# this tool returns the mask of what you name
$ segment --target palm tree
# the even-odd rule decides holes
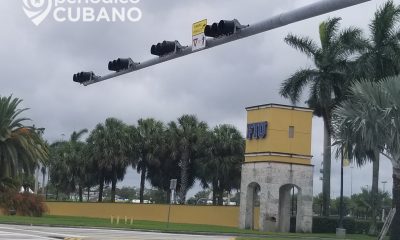
[[[47,146],[34,127],[29,127],[24,125],[23,122],[31,119],[28,118],[20,118],[19,116],[28,109],[17,109],[22,100],[10,96],[8,97],[0,97],[0,174],[0,178],[14,177],[23,172],[29,174],[41,163],[45,164],[45,162],[48,156],[48,150]]]
[[[173,156],[179,159],[179,166],[181,171],[180,178],[180,187],[178,195],[180,203],[184,204],[186,200],[186,195],[189,188],[194,185],[195,177],[195,161],[203,154],[200,150],[201,143],[205,137],[208,127],[206,123],[198,120],[196,116],[192,115],[184,115],[179,118],[177,122],[169,122],[169,128],[172,148],[174,149]]]
[[[151,183],[152,186],[157,188],[165,192],[165,203],[169,202],[171,198],[170,184],[170,179],[177,179],[177,186],[176,191],[179,191],[180,181],[180,177],[179,156],[176,154],[174,154],[176,149],[173,149],[174,145],[175,144],[171,144],[173,138],[173,134],[168,128],[164,131],[162,140],[160,157],[156,164],[149,165],[148,170],[147,176],[147,180]]]
[[[104,140],[105,136],[104,124],[97,124],[97,126],[91,131],[87,140],[87,151],[86,153],[88,158],[92,163],[96,172],[97,170],[97,180],[99,187],[98,202],[102,202],[103,198],[104,183],[106,176],[106,169],[105,164],[106,160],[104,158],[103,149],[105,144]]]
[[[199,163],[198,169],[202,172],[200,174],[203,186],[208,186],[208,183],[211,183],[213,192],[213,205],[223,205],[223,194],[225,190],[229,192],[233,189],[238,189],[240,185],[240,176],[241,168],[244,158],[244,148],[245,142],[239,131],[233,126],[225,124],[215,127],[210,134],[210,144],[208,148],[208,153]]]
[[[378,137],[380,133],[376,127],[376,123],[370,119],[366,123],[371,134],[368,145],[365,141],[364,133],[360,132],[353,132],[349,124],[337,125],[334,119],[333,121],[333,126],[334,132],[333,137],[335,141],[334,145],[338,145],[338,156],[342,152],[347,154],[348,159],[353,162],[355,161],[358,166],[363,166],[368,161],[372,161],[373,165],[373,175],[371,191],[372,196],[371,207],[372,214],[370,228],[367,234],[376,235],[377,229],[377,222],[376,218],[378,214],[377,201],[378,203],[377,195],[378,191],[379,171],[379,154],[381,150]],[[372,149],[371,146],[375,146]]]
[[[138,120],[138,125],[136,129],[137,135],[137,140],[135,141],[137,144],[136,149],[138,158],[136,162],[137,164],[136,170],[141,173],[140,190],[140,203],[143,203],[143,199],[145,183],[146,178],[149,166],[155,167],[160,165],[160,159],[162,148],[164,129],[164,124],[151,118],[149,119],[142,119]]]
[[[85,183],[85,178],[88,162],[86,158],[85,159],[84,149],[86,144],[83,142],[79,141],[82,136],[88,132],[88,130],[87,129],[83,129],[77,132],[73,132],[68,143],[69,144],[71,145],[72,153],[71,159],[72,161],[70,165],[72,169],[71,173],[76,176],[78,188],[79,201],[82,202],[83,200],[83,187]]]
[[[398,29],[398,25],[400,18],[400,7],[394,5],[393,1],[390,0],[377,10],[373,19],[369,26],[370,32],[370,36],[366,46],[365,51],[357,61],[357,76],[359,77],[366,78],[371,80],[378,81],[385,77],[392,76],[399,74],[400,66],[399,67],[400,59],[400,47],[399,40],[400,30]]]
[[[398,23],[400,19],[400,8],[395,6],[392,1],[387,1],[382,7],[377,10],[373,19],[369,27],[370,31],[370,37],[365,51],[357,61],[356,75],[360,78],[367,78],[372,81],[378,81],[385,77],[397,75],[399,73],[400,53],[400,47],[399,40],[400,32],[398,29]],[[376,217],[378,209],[375,207],[377,200],[379,176],[379,149],[367,149],[368,158],[373,162],[373,170],[372,193],[374,201],[372,203],[372,223],[368,233],[374,236],[377,232],[376,221]],[[361,159],[359,164],[363,164],[365,161]]]
[[[83,129],[77,132],[75,130],[71,135],[69,141],[62,141],[56,142],[52,144],[52,164],[53,169],[52,174],[52,183],[59,187],[63,191],[69,194],[70,193],[75,192],[77,187],[78,191],[79,201],[82,202],[83,200],[83,188],[85,180],[87,164],[87,160],[84,153],[85,143],[80,141],[81,137],[89,131],[87,129]]]
[[[331,118],[332,110],[337,103],[345,96],[345,92],[348,80],[347,75],[349,68],[349,56],[364,48],[365,44],[361,37],[361,30],[354,28],[349,28],[339,32],[339,24],[340,18],[333,18],[321,23],[319,27],[319,34],[321,47],[308,37],[300,37],[290,34],[285,39],[286,43],[305,54],[314,61],[315,68],[305,68],[298,71],[282,83],[280,93],[284,98],[289,98],[294,104],[298,102],[304,87],[309,86],[308,106],[315,109],[314,114],[323,118],[324,124],[324,130],[323,185],[323,216],[329,215],[330,187],[331,155]]]
[[[369,149],[380,149],[382,154],[386,156],[391,160],[393,168],[393,207],[400,210],[400,115],[400,77],[390,77],[378,82],[371,82],[365,81],[357,83],[351,88],[351,93],[350,98],[342,103],[334,112],[334,126],[346,125],[348,128],[337,128],[345,132],[339,135],[348,136],[350,131],[362,137],[362,140]],[[392,227],[391,239],[400,239],[400,228],[396,227]],[[400,226],[400,212],[397,211],[392,222],[392,226]]]
[[[118,119],[112,118],[107,118],[104,124],[98,124],[94,130],[91,133],[88,139],[90,158],[95,161],[98,167],[99,175],[99,182],[100,186],[99,193],[99,201],[102,201],[102,194],[104,183],[111,183],[111,201],[115,202],[116,185],[118,180],[123,180],[126,172],[126,169],[129,164],[129,155],[131,151],[130,140],[130,134],[128,126]]]
[[[65,193],[68,195],[76,190],[76,184],[74,175],[71,172],[70,166],[68,162],[70,159],[68,156],[70,155],[71,151],[70,145],[66,144],[66,142],[56,142],[50,145],[49,170],[50,181],[52,185],[54,185],[56,189],[56,199],[58,200],[59,191]]]

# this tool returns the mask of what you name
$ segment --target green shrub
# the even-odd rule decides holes
[[[314,217],[313,220],[312,232],[315,233],[331,233],[336,232],[336,230],[338,223],[336,218],[318,217]]]
[[[338,226],[339,219],[336,217],[313,217],[313,225],[312,229],[313,233],[335,233]],[[346,233],[351,234],[364,234],[368,232],[370,225],[370,224],[368,220],[360,220],[352,218],[344,218],[343,222],[343,226],[346,230]],[[378,222],[377,227],[379,232],[381,230],[383,226],[383,222]]]

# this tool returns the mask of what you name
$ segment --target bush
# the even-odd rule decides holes
[[[338,223],[336,218],[318,217],[314,217],[313,220],[312,232],[315,233],[332,233],[336,232],[336,230]]]
[[[41,196],[36,195],[28,193],[19,193],[13,190],[9,190],[1,193],[0,201],[0,205],[3,209],[4,214],[8,215],[16,213],[18,215],[27,216],[40,217],[48,210]]]
[[[339,219],[334,217],[313,217],[313,223],[312,232],[315,233],[335,233],[338,226]],[[346,233],[351,234],[364,234],[368,232],[370,225],[369,221],[367,220],[359,220],[352,218],[344,218],[343,222],[343,226],[346,230]],[[377,227],[379,232],[381,230],[383,226],[383,222],[378,222]]]

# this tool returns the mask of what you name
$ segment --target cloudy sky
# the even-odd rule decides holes
[[[178,40],[184,45],[190,45],[192,23],[205,18],[210,22],[236,18],[243,24],[251,24],[317,1],[314,0],[264,0],[234,1],[230,0],[176,1],[143,0],[136,4],[124,5],[139,8],[143,14],[141,20],[136,22],[91,22],[75,21],[57,22],[51,14],[37,27],[23,11],[23,1],[0,0],[0,23],[0,53],[1,59],[0,96],[12,95],[24,99],[23,106],[31,109],[25,114],[34,120],[34,125],[46,128],[45,136],[50,142],[68,138],[73,131],[85,128],[93,129],[95,125],[109,117],[116,117],[130,124],[136,123],[139,118],[151,117],[167,122],[176,119],[183,114],[196,114],[200,120],[207,121],[211,127],[223,123],[233,124],[245,134],[246,116],[245,107],[267,103],[290,104],[278,94],[281,82],[301,67],[312,66],[312,62],[282,41],[288,33],[309,36],[318,41],[318,26],[320,22],[334,16],[342,17],[342,27],[357,26],[368,32],[368,25],[375,11],[384,1],[375,0],[353,7],[300,22],[155,66],[133,73],[86,87],[72,82],[72,74],[84,70],[92,70],[101,75],[107,73],[107,61],[121,57],[130,57],[135,61],[144,61],[150,59],[150,45],[165,40]],[[315,166],[314,195],[321,191],[320,173],[322,154],[323,125],[321,119],[313,118],[312,162]],[[345,169],[345,194],[349,195],[352,187],[354,192],[359,192],[361,187],[371,186],[372,176],[371,165],[361,168]],[[113,7],[122,8],[120,4],[107,4],[103,5],[60,3],[72,16],[76,16],[78,7],[94,7],[97,12],[103,6],[109,11]],[[333,160],[331,189],[334,196],[339,196],[340,170],[338,160]],[[384,158],[381,164],[380,181],[387,181],[386,190],[391,188],[391,163]],[[139,178],[131,169],[120,185],[139,186]],[[25,0],[36,6],[45,0]],[[188,195],[192,195],[200,189],[196,187]]]

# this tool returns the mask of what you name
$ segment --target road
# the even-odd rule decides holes
[[[99,240],[135,240],[139,239],[144,240],[210,240],[230,240],[235,238],[226,236],[214,236],[179,234],[172,234],[152,232],[148,232],[116,230],[101,229],[71,228],[37,226],[10,225],[0,224],[0,240],[51,240],[60,239],[77,240],[79,239],[90,240],[94,239]]]

